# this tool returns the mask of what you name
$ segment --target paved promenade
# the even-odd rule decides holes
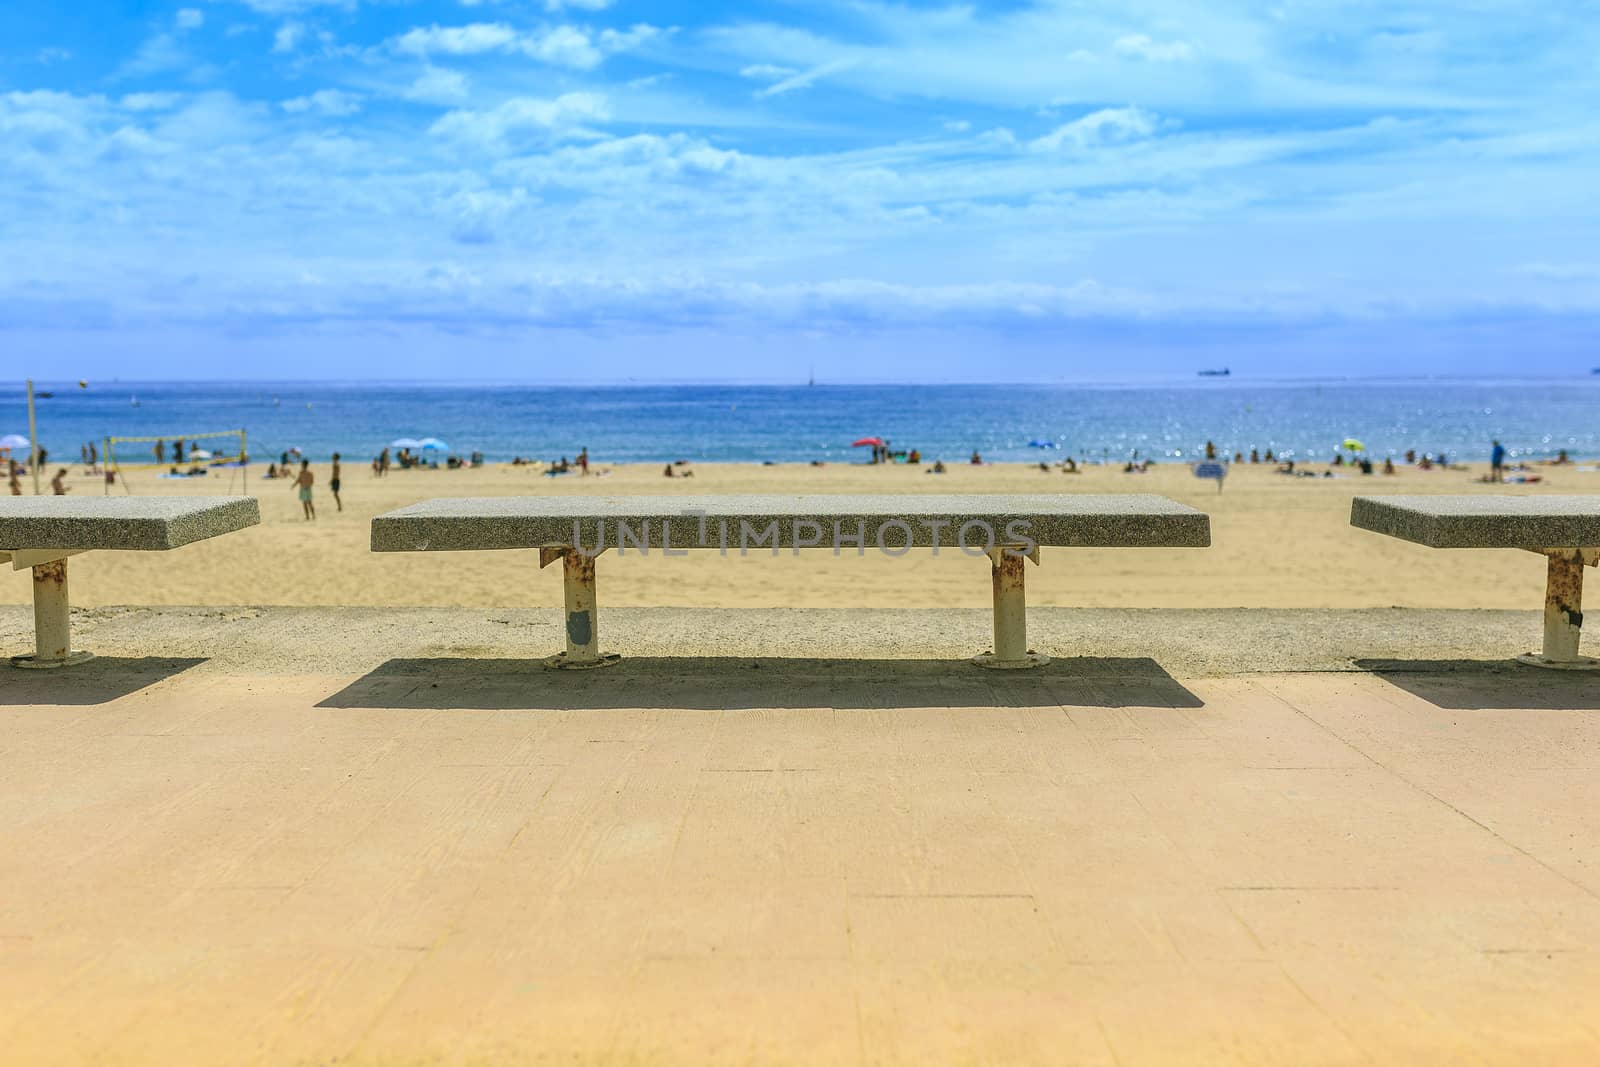
[[[1600,679],[1504,664],[1538,637],[1536,613],[1360,612],[1035,612],[1033,635],[1058,661],[1038,672],[986,673],[953,658],[980,648],[988,613],[610,612],[618,646],[642,653],[609,672],[555,675],[536,666],[558,639],[552,612],[99,609],[74,619],[81,642],[102,658],[68,673],[0,673],[0,1059],[7,1064],[557,1063],[1591,1064],[1600,1060]],[[0,609],[0,639],[16,646],[29,630],[24,609]]]

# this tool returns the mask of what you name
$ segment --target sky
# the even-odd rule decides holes
[[[1578,374],[1600,365],[1600,27],[1588,3],[1151,0],[946,3],[581,0],[187,0],[181,3],[21,0],[0,8],[0,362],[43,378],[452,378],[569,381],[1050,381],[1184,375],[1223,365],[1242,375]]]

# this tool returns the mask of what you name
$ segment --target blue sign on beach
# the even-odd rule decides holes
[[[1222,491],[1224,479],[1227,475],[1227,469],[1225,464],[1215,461],[1204,461],[1193,464],[1192,469],[1195,477],[1202,479],[1213,479],[1217,481],[1219,492]]]

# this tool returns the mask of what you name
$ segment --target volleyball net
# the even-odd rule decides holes
[[[248,463],[246,430],[242,429],[160,436],[109,436],[104,439],[103,462],[108,472],[115,472],[120,475],[126,472],[156,470],[186,474],[197,468],[240,468]],[[125,488],[127,481],[118,476]]]

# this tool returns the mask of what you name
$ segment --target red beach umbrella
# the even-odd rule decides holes
[[[881,438],[875,437],[866,437],[858,440],[852,443],[852,447],[882,446],[885,442]]]

